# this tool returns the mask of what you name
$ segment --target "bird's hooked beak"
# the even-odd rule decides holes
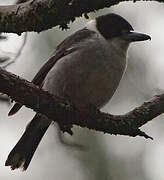
[[[148,35],[141,33],[139,33],[132,31],[128,32],[126,32],[121,35],[121,38],[127,41],[131,42],[140,41],[151,40],[151,37]]]

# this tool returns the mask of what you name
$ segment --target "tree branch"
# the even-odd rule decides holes
[[[78,17],[79,17],[93,11],[107,7],[109,7],[125,0],[70,0],[19,0],[18,3],[23,1],[23,3],[7,6],[0,6],[0,32],[4,32],[21,34],[22,32],[33,31],[40,32],[48,29],[58,25],[63,28],[67,28],[67,24],[71,21],[73,22],[77,16]],[[159,2],[164,2],[164,0],[155,0]],[[136,0],[134,0],[135,3]]]
[[[63,124],[70,127],[73,125],[76,125],[103,132],[117,135],[117,134],[133,136],[133,137],[138,135],[143,136],[147,138],[152,138],[144,133],[138,128],[145,124],[164,112],[164,94],[154,96],[154,98],[124,115],[113,115],[101,112],[92,108],[90,109],[88,113],[82,113],[75,108],[72,104],[52,95],[47,92],[42,90],[38,87],[31,83],[23,79],[20,79],[19,77],[0,68],[0,91],[6,94],[16,101],[48,117],[48,118]]]

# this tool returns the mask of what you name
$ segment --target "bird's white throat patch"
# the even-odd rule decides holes
[[[94,31],[98,33],[99,33],[99,32],[96,26],[96,20],[90,20],[86,25],[87,29]]]
[[[86,28],[97,33],[99,37],[103,38],[104,40],[104,38],[100,33],[96,26],[96,20],[94,19],[92,20],[91,20],[86,24]]]

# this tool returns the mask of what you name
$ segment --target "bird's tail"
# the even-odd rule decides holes
[[[20,169],[25,170],[27,169],[34,154],[42,138],[49,126],[51,122],[46,119],[47,118],[39,114],[36,114],[32,120],[27,127],[24,133],[18,142],[12,150],[8,156],[7,160],[6,161],[5,166],[11,166],[12,171],[13,170],[17,168],[22,168]]]

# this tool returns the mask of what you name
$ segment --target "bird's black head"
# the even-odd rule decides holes
[[[105,16],[100,16],[96,18],[96,26],[98,30],[104,38],[108,40],[109,39],[113,38],[118,37],[123,40],[129,43],[132,42],[148,40],[149,39],[150,41],[151,37],[145,34],[134,32],[134,30],[132,26],[122,17],[116,14],[112,13],[111,14],[103,15]]]
[[[97,17],[96,20],[96,24],[97,28],[101,34],[105,39],[109,39],[120,36],[121,34],[122,36],[122,32],[128,32],[133,31],[133,28],[125,19],[118,15],[113,13],[112,13],[110,14],[109,14]]]

